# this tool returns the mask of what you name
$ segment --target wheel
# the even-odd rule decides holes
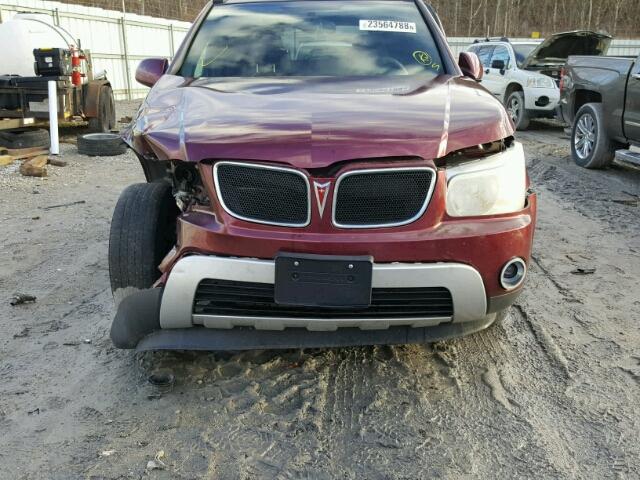
[[[171,184],[158,182],[131,185],[123,191],[116,205],[111,225],[109,245],[109,268],[111,287],[114,297],[118,303],[132,292],[150,288],[160,276],[158,267],[166,255],[176,243],[176,221],[179,211],[174,200]]]
[[[590,169],[597,169],[604,168],[610,165],[615,157],[615,150],[622,146],[609,139],[604,127],[604,118],[601,104],[593,103],[589,103],[582,106],[578,111],[573,123],[571,138],[571,150],[573,159],[577,165]]]
[[[105,85],[99,89],[98,117],[88,119],[88,130],[95,133],[108,132],[115,128],[116,123],[115,118],[115,104],[113,94],[111,87]]]
[[[509,96],[507,100],[506,107],[507,111],[515,126],[516,130],[525,130],[529,127],[530,119],[528,113],[525,108],[525,104],[524,93],[521,91],[514,91]]]
[[[19,130],[3,131],[0,132],[0,146],[9,149],[22,149],[38,147],[49,149],[50,145],[50,136],[48,131],[43,129],[17,129]]]
[[[88,134],[80,135],[77,138],[77,148],[79,153],[90,156],[115,156],[123,154],[127,151],[127,146],[119,135],[110,133],[92,133]]]

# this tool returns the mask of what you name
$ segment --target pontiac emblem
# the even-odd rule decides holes
[[[318,209],[321,218],[322,218],[326,205],[328,197],[328,194],[331,184],[330,182],[324,183],[319,183],[314,181],[314,186]]]

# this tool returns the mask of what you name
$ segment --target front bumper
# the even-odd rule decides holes
[[[468,265],[452,263],[417,264],[373,264],[373,288],[445,287],[451,292],[454,314],[446,317],[360,318],[289,318],[246,316],[199,315],[194,313],[194,297],[198,284],[204,279],[273,283],[275,278],[274,261],[197,255],[183,258],[175,265],[164,287],[141,291],[128,297],[120,304],[111,332],[113,343],[120,348],[136,348],[140,350],[177,349],[212,350],[227,350],[318,347],[387,344],[427,343],[462,336],[487,328],[496,319],[496,312],[509,306],[520,295],[518,291],[499,297],[487,298],[481,275]]]
[[[372,288],[400,288],[443,287],[449,290],[453,300],[454,317],[402,318],[361,318],[355,319],[343,318],[295,318],[247,316],[197,315],[193,313],[195,291],[202,280],[208,279],[275,284],[275,261],[207,256],[191,256],[182,259],[174,267],[165,286],[160,309],[160,326],[164,329],[189,328],[195,326],[219,329],[228,329],[236,327],[252,327],[259,330],[283,330],[287,328],[304,328],[311,331],[334,331],[340,328],[385,329],[394,326],[426,327],[448,322],[460,323],[479,319],[487,315],[487,299],[481,275],[474,269],[466,265],[450,263],[428,264],[373,264]]]
[[[560,101],[560,93],[558,88],[530,88],[525,89],[525,108],[529,111],[536,112],[534,111],[543,112],[554,112]]]
[[[120,348],[134,348],[138,351],[161,350],[184,350],[229,351],[279,349],[321,348],[358,346],[424,344],[458,338],[478,332],[491,326],[497,318],[499,314],[491,314],[477,321],[460,323],[446,323],[431,327],[416,328],[399,326],[383,330],[363,330],[352,328],[342,328],[334,332],[321,332],[302,329],[290,329],[284,334],[278,331],[237,329],[224,330],[195,327],[186,329],[158,330],[143,337],[133,346],[120,346],[116,343]]]

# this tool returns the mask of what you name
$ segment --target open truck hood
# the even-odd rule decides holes
[[[612,40],[611,36],[591,31],[574,31],[570,32],[558,33],[547,38],[534,50],[531,53],[523,63],[523,68],[530,68],[541,67],[547,65],[557,65],[566,63],[567,58],[572,55],[589,55],[598,56],[605,55]]]

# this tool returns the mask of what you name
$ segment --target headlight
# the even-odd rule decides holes
[[[540,88],[554,88],[555,84],[552,78],[544,76],[538,77],[531,77],[527,79],[527,87]]]
[[[520,143],[516,142],[505,151],[477,160],[467,161],[448,168],[446,172],[447,178],[447,193],[446,206],[448,215],[455,217],[493,215],[515,212],[524,208],[526,200],[526,175],[524,151]]]

